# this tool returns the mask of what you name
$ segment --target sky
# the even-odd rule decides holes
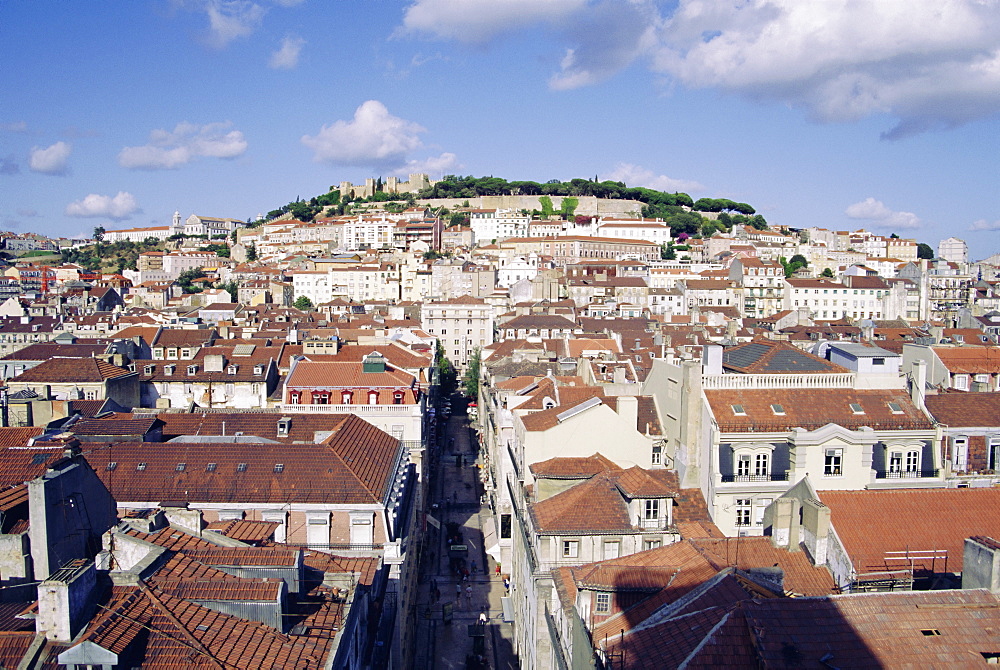
[[[842,0],[833,3],[792,0],[411,0],[131,0],[127,2],[20,1],[0,2],[0,230],[72,237],[106,229],[166,225],[174,213],[246,219],[296,200],[325,193],[335,183],[419,172],[501,177],[510,180],[591,178],[750,203],[772,224],[892,233],[932,245],[951,235],[967,240],[974,261],[1000,251],[1000,0]]]

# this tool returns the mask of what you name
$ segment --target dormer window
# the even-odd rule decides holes
[[[403,404],[404,393],[399,391],[393,392],[393,404]]]
[[[301,404],[301,391],[292,391],[289,396],[290,400],[290,404]]]
[[[352,400],[353,394],[351,391],[342,391],[342,400],[341,404],[347,405],[352,404]]]
[[[378,405],[378,390],[370,390],[368,393],[368,405]]]
[[[143,366],[143,373],[146,375],[150,375],[154,373],[155,369],[155,365],[149,364]]]
[[[188,366],[187,367],[187,372],[188,376],[192,376],[197,374],[198,370],[198,366],[196,365],[190,365]]]
[[[164,366],[164,375],[169,376],[173,375],[176,369],[176,365],[171,364]]]
[[[239,366],[234,364],[227,366],[227,374],[232,375],[236,375],[238,371]]]
[[[253,373],[255,376],[259,376],[263,374],[264,372],[264,365],[262,364],[256,364],[253,369]]]

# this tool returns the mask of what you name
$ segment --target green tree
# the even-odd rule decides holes
[[[917,248],[917,259],[933,259],[935,256],[934,250],[928,244],[922,243],[918,243]]]
[[[452,394],[457,387],[457,374],[450,360],[446,357],[444,349],[439,340],[437,346],[437,357],[438,381],[439,393],[446,396]]]
[[[661,245],[661,260],[676,260],[676,253],[672,242],[668,242],[668,243]]]
[[[239,287],[237,282],[233,280],[220,284],[219,287],[225,290],[230,294],[232,303],[238,302],[238,289]]]
[[[304,295],[300,296],[294,301],[293,306],[297,309],[304,311],[309,311],[313,309],[313,304],[311,300],[308,296]]]
[[[246,260],[249,262],[253,262],[258,260],[258,256],[255,243],[251,243],[246,251]]]
[[[99,260],[102,253],[101,247],[101,243],[103,240],[106,232],[105,228],[100,226],[94,228],[93,232],[93,236],[95,240],[95,252]]]
[[[467,368],[462,380],[464,393],[468,397],[478,401],[480,375],[481,353],[481,349],[476,346],[469,360]]]
[[[180,285],[184,293],[189,294],[202,292],[204,288],[194,285],[194,281],[205,277],[206,275],[201,268],[195,268],[181,272],[176,281],[177,284]]]
[[[825,268],[820,275],[821,277],[826,278],[833,278],[834,276],[833,272],[831,268]]]

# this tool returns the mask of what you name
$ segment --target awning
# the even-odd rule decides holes
[[[512,601],[510,597],[501,597],[501,603],[504,622],[511,623],[514,619]]]
[[[496,562],[500,562],[501,556],[501,552],[497,537],[495,521],[492,517],[488,517],[483,525],[484,545],[486,553],[492,557]]]

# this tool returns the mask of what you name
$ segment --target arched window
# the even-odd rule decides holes
[[[292,391],[290,394],[290,404],[300,404],[301,400],[301,391]]]
[[[342,404],[348,405],[352,404],[352,400],[353,394],[351,391],[342,391]]]
[[[368,405],[378,405],[378,390],[368,390]]]

